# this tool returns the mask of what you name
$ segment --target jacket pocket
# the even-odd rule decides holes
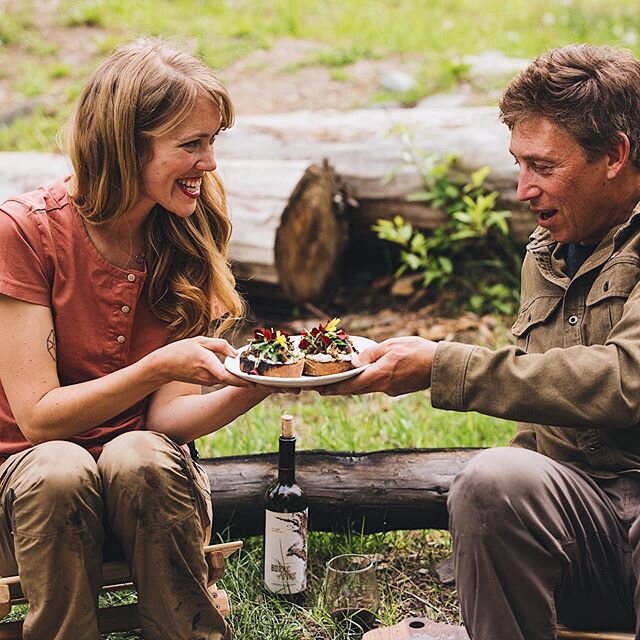
[[[640,280],[640,265],[636,259],[632,258],[612,260],[595,279],[587,296],[586,304],[589,317],[585,325],[587,329],[586,344],[604,344],[613,327],[621,320],[625,304],[631,292]]]
[[[546,323],[559,306],[562,299],[560,295],[539,295],[523,305],[511,330],[513,335],[517,338],[517,345],[527,351],[540,352],[545,351],[545,343],[550,347],[554,342],[547,339],[552,331]]]

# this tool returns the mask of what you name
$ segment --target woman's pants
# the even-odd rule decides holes
[[[83,447],[64,441],[45,442],[9,458],[0,468],[0,573],[5,576],[19,573],[23,590],[30,604],[22,634],[26,640],[99,640],[96,612],[101,583],[105,532],[116,537],[129,565],[138,596],[138,609],[144,640],[229,640],[230,632],[207,590],[207,568],[202,548],[211,523],[211,505],[208,478],[183,449],[163,435],[146,431],[124,433],[105,445],[97,462]]]

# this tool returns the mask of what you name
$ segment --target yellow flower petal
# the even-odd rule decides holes
[[[341,318],[334,318],[326,325],[325,330],[327,332],[335,332],[337,329],[340,323]]]

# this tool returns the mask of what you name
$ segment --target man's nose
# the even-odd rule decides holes
[[[540,187],[536,185],[535,181],[532,178],[531,172],[525,169],[521,169],[518,178],[518,180],[516,196],[519,201],[527,201],[540,195],[541,191]]]

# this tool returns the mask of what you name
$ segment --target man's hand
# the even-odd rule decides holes
[[[323,395],[341,395],[360,394],[381,391],[392,397],[415,391],[428,388],[431,381],[431,369],[437,343],[413,336],[389,339],[365,350],[356,356],[352,363],[357,367],[370,363],[362,373],[344,382],[326,386],[317,390]]]

